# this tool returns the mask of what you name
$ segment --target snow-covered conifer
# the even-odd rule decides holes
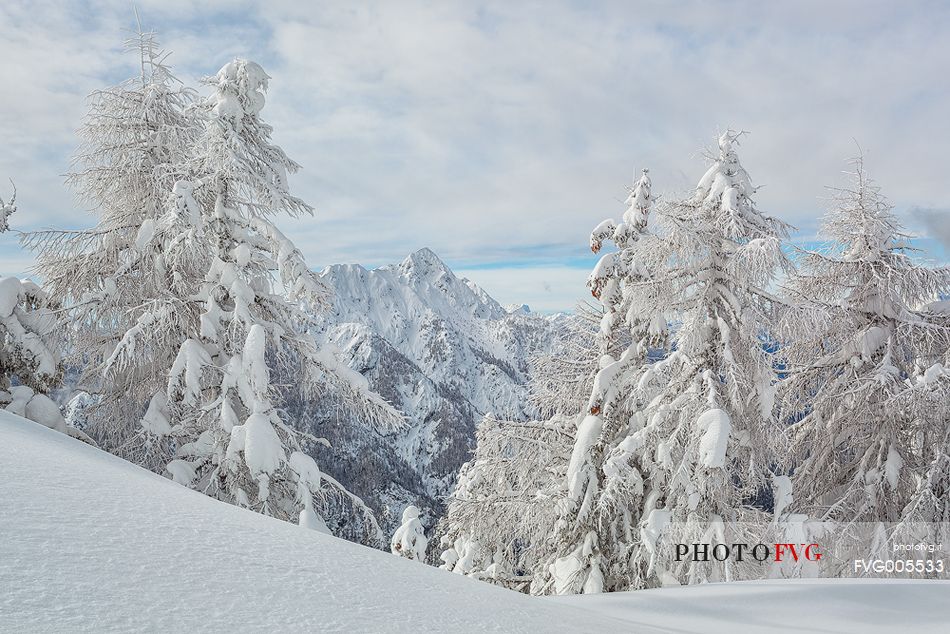
[[[96,95],[82,134],[84,141],[71,182],[101,216],[93,231],[35,233],[27,242],[39,250],[39,271],[71,312],[70,351],[75,362],[87,369],[82,387],[95,395],[95,403],[83,412],[92,430],[113,451],[219,498],[309,526],[323,524],[311,502],[358,510],[372,540],[380,539],[378,527],[363,503],[316,467],[307,455],[307,444],[321,440],[301,434],[280,407],[291,391],[315,400],[330,395],[340,407],[384,427],[400,423],[400,415],[369,389],[365,379],[339,362],[332,352],[317,346],[308,331],[314,314],[328,306],[328,291],[307,266],[299,250],[269,219],[277,213],[310,214],[312,208],[288,191],[287,174],[299,168],[270,139],[272,129],[260,118],[268,77],[254,61],[234,60],[207,81],[214,93],[201,102],[175,83],[151,34],[143,34],[133,42],[141,61],[141,77]],[[272,375],[294,378],[290,385]]]
[[[830,243],[825,251],[805,251],[801,258],[801,272],[790,281],[789,293],[801,306],[786,323],[791,377],[783,383],[783,411],[802,419],[791,427],[794,443],[794,507],[818,520],[836,522],[844,531],[847,524],[870,522],[946,523],[948,519],[948,421],[950,417],[950,377],[944,367],[950,342],[950,324],[934,301],[950,292],[950,268],[933,269],[915,262],[905,235],[889,204],[865,172],[862,159],[857,158],[849,185],[834,189],[833,204],[823,221],[820,235]],[[863,531],[870,539],[874,531]]]
[[[26,245],[38,251],[36,269],[50,295],[69,310],[64,314],[67,364],[83,371],[78,387],[93,395],[84,411],[88,432],[106,449],[150,468],[159,468],[164,461],[158,446],[141,442],[139,420],[152,395],[166,385],[168,364],[177,352],[177,334],[191,317],[183,300],[197,290],[191,281],[203,274],[204,249],[194,241],[195,229],[168,212],[169,192],[182,175],[184,159],[197,134],[196,123],[188,111],[193,95],[173,77],[153,33],[142,33],[125,44],[137,55],[138,76],[116,86],[93,93],[88,114],[79,133],[81,143],[68,181],[81,201],[99,216],[95,228],[78,231],[45,231],[26,235]],[[135,340],[134,353],[114,355],[119,341]]]
[[[678,324],[671,336],[671,354],[643,370],[630,395],[620,395],[643,404],[630,420],[630,429],[605,460],[604,491],[632,489],[627,499],[638,499],[632,514],[637,528],[621,537],[635,544],[629,553],[627,578],[608,580],[610,589],[734,579],[742,576],[733,562],[675,562],[671,539],[661,539],[674,532],[678,543],[754,542],[764,517],[749,503],[770,485],[771,450],[781,444],[774,424],[773,401],[777,377],[766,344],[781,303],[767,288],[777,271],[788,265],[780,244],[787,230],[784,224],[759,212],[754,203],[755,189],[736,152],[738,135],[730,131],[720,135],[718,153],[692,195],[657,207],[658,234],[644,251],[646,275],[641,310],[660,310]]]
[[[424,562],[427,545],[423,524],[419,521],[420,511],[418,507],[411,505],[403,509],[401,525],[396,530],[391,538],[390,547],[393,554],[415,561]]]
[[[178,481],[230,501],[297,522],[303,504],[307,524],[314,524],[308,496],[342,495],[366,515],[373,533],[379,533],[365,506],[312,464],[301,474],[307,439],[278,406],[291,390],[317,399],[332,391],[346,407],[383,426],[398,424],[399,415],[378,396],[369,391],[365,378],[341,364],[329,349],[319,348],[308,331],[314,314],[328,306],[328,290],[307,266],[300,252],[269,218],[281,212],[296,216],[311,213],[311,207],[288,192],[287,174],[299,167],[270,141],[271,127],[260,118],[268,77],[259,64],[235,59],[206,81],[214,92],[198,109],[203,127],[187,164],[191,177],[174,185],[172,214],[178,223],[200,222],[194,237],[208,248],[201,275],[189,280],[195,290],[183,295],[182,308],[190,320],[177,330],[178,350],[170,367],[166,389],[155,392],[142,423],[154,436],[168,436],[178,449],[167,469]],[[124,358],[136,352],[135,336],[126,336],[117,346],[112,357]],[[281,386],[272,379],[271,367],[282,376],[293,376],[294,386]]]
[[[591,349],[595,353],[587,404],[575,403],[575,408],[584,410],[578,417],[573,449],[566,472],[567,495],[561,506],[561,515],[554,530],[555,547],[548,571],[541,571],[541,581],[550,575],[550,581],[539,585],[554,593],[599,592],[605,588],[604,567],[617,570],[607,574],[606,585],[609,589],[626,585],[626,562],[632,542],[631,533],[637,522],[636,509],[638,486],[623,486],[605,490],[605,458],[630,432],[629,421],[639,405],[629,398],[651,347],[663,347],[666,333],[666,317],[651,295],[655,292],[646,282],[650,274],[647,266],[650,238],[647,228],[649,214],[654,202],[646,169],[630,190],[622,223],[607,219],[593,230],[590,241],[591,250],[598,253],[606,240],[612,240],[619,250],[604,254],[587,281],[591,294],[603,304],[603,312]],[[629,485],[637,473],[635,469],[627,469],[631,477],[624,481]]]
[[[534,585],[537,592],[575,593],[735,578],[740,574],[729,562],[675,562],[669,532],[676,530],[677,542],[721,542],[730,537],[742,542],[753,525],[742,521],[762,518],[748,503],[768,485],[769,447],[776,376],[764,344],[778,303],[766,288],[778,268],[786,264],[780,244],[786,226],[755,209],[753,187],[734,150],[738,136],[728,131],[719,138],[719,151],[692,196],[658,205],[655,233],[646,231],[650,194],[646,173],[630,195],[628,212],[620,226],[607,220],[594,230],[590,245],[595,251],[611,236],[621,249],[602,258],[588,283],[605,308],[599,343],[604,350],[619,331],[630,341],[618,354],[604,354],[584,414],[580,419],[567,474],[567,495],[555,535],[556,556]],[[662,345],[669,336],[671,353],[652,364],[646,361],[649,348]],[[677,324],[668,336],[667,322]]]

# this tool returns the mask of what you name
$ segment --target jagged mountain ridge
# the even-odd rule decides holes
[[[356,264],[333,265],[321,271],[321,277],[335,293],[333,311],[320,317],[322,341],[336,346],[348,364],[367,378],[373,388],[407,415],[407,428],[384,436],[355,420],[347,425],[333,425],[310,413],[314,432],[328,438],[334,449],[317,449],[317,456],[337,478],[366,500],[388,526],[408,502],[426,508],[431,522],[442,512],[444,497],[450,492],[461,464],[470,457],[476,424],[486,414],[520,420],[533,414],[527,400],[528,358],[549,348],[565,318],[535,315],[522,305],[508,311],[475,283],[455,275],[430,249],[421,249],[398,264],[370,270]]]

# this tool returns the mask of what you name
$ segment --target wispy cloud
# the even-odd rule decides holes
[[[159,29],[183,80],[210,73],[235,54],[257,58],[274,78],[264,115],[276,128],[276,139],[305,169],[291,184],[318,209],[316,219],[284,223],[315,266],[341,261],[375,264],[398,260],[413,249],[428,245],[453,265],[486,272],[482,282],[491,293],[528,296],[549,284],[551,304],[565,308],[585,291],[580,271],[589,227],[622,211],[623,187],[640,167],[649,166],[657,191],[679,192],[693,185],[705,168],[698,152],[724,125],[749,129],[740,156],[761,189],[758,204],[813,236],[823,205],[824,185],[837,182],[857,139],[867,151],[866,165],[910,223],[909,208],[950,209],[941,139],[950,138],[950,85],[940,80],[950,63],[950,8],[944,3],[837,2],[755,3],[751,2],[523,3],[324,2],[314,6],[293,1],[198,3],[151,0],[137,3],[146,26]],[[14,176],[20,190],[19,227],[85,226],[93,220],[77,209],[61,180],[83,109],[83,95],[134,72],[134,60],[116,52],[133,19],[126,0],[35,4],[7,0],[0,8],[0,80],[7,89],[0,103],[0,178]],[[21,255],[4,240],[0,262],[8,273]],[[516,271],[509,263],[527,261]]]
[[[456,269],[458,274],[471,280],[483,288],[488,289],[497,300],[504,305],[516,305],[527,304],[533,312],[552,313],[572,310],[577,303],[586,299],[592,301],[586,287],[587,269],[577,267],[557,266],[519,266],[510,268],[476,269]]]
[[[937,242],[943,250],[950,250],[950,208],[928,208],[914,207],[910,209],[910,216],[911,220],[916,226],[921,227],[921,233],[926,236]]]

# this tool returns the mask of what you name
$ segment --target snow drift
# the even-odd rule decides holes
[[[219,502],[52,430],[5,412],[0,412],[0,498],[5,504],[0,521],[0,631],[285,631],[354,632],[551,631],[618,630],[618,622],[571,606],[562,606],[525,596]]]
[[[522,595],[222,503],[47,428],[5,412],[0,412],[0,499],[5,504],[0,519],[0,631],[130,631],[513,632],[710,632],[761,631],[883,632],[897,630],[938,633],[950,620],[950,583],[924,583],[831,581],[817,585],[789,582],[745,583],[551,599]]]

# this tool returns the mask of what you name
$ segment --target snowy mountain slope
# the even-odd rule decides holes
[[[523,384],[526,378],[527,353],[546,341],[550,320],[520,310],[510,313],[474,283],[458,277],[429,249],[423,249],[410,255],[398,265],[369,270],[357,265],[330,266],[321,273],[321,278],[332,286],[336,293],[333,309],[327,321],[330,332],[329,339],[344,349],[351,347],[354,325],[364,326],[411,360],[435,383],[456,387],[479,411],[506,411],[523,414],[525,409]]]
[[[4,508],[0,518],[0,632],[71,631],[134,631],[509,632],[583,631],[588,628],[617,630],[618,622],[571,606],[562,606],[511,592],[338,539],[219,502],[47,428],[5,412],[0,412],[0,495]]]
[[[0,525],[0,632],[172,631],[469,632],[772,632],[943,632],[950,619],[950,583],[824,581],[721,584],[603,595],[550,598],[530,597],[321,534],[219,502],[57,432],[5,412],[0,412],[0,499],[4,504]]]
[[[430,249],[423,249],[408,256],[402,263],[369,270],[359,265],[335,265],[322,270],[321,277],[335,292],[332,312],[322,318],[323,340],[337,346],[350,366],[367,377],[372,388],[405,413],[409,424],[403,431],[383,438],[359,425],[337,426],[321,423],[321,413],[303,404],[303,418],[314,421],[314,431],[330,440],[335,449],[317,451],[320,464],[341,465],[337,478],[361,495],[391,523],[409,502],[428,509],[430,520],[441,513],[442,498],[450,492],[461,464],[467,459],[473,445],[475,425],[488,412],[504,418],[525,419],[530,416],[526,387],[529,355],[550,346],[556,330],[566,318],[535,315],[521,306],[508,311],[475,284],[454,274]]]

